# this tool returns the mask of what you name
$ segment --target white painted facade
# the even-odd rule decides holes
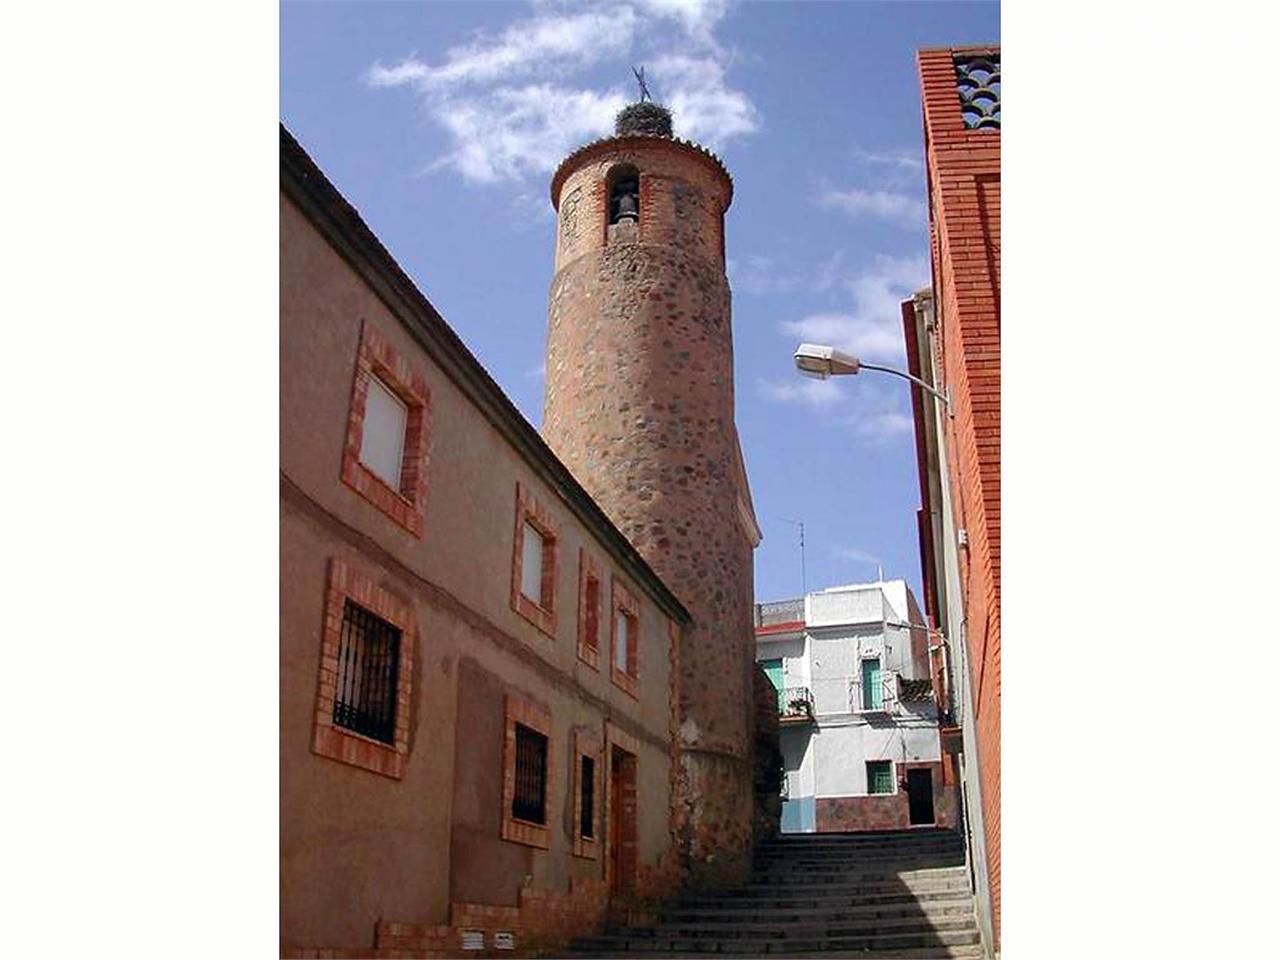
[[[786,776],[783,829],[814,830],[813,806],[815,799],[869,795],[867,760],[892,760],[896,763],[941,760],[936,708],[933,700],[901,702],[897,679],[928,680],[927,626],[915,599],[904,579],[848,585],[811,593],[804,598],[803,623],[776,631],[758,627],[755,656],[758,662],[781,660],[784,689],[805,688],[812,693],[814,723],[785,722],[779,732]],[[863,661],[878,660],[881,672],[880,697],[878,705],[863,691]]]

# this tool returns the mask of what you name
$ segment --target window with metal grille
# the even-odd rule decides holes
[[[389,744],[394,743],[395,735],[398,671],[401,630],[347,599],[345,603],[338,655],[337,687],[334,700],[333,721],[335,725]]]
[[[580,785],[580,793],[581,805],[579,834],[584,839],[594,839],[594,785],[595,762],[592,757],[584,755],[581,758]]]
[[[868,794],[893,794],[892,761],[885,761],[867,761],[866,766],[867,772]]]
[[[546,824],[545,796],[546,792],[546,766],[548,741],[546,735],[516,722],[515,727],[516,753],[514,790],[512,804],[512,817],[537,824]]]

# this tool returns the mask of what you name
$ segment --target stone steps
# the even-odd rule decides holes
[[[747,956],[768,954],[783,955],[853,951],[918,949],[941,946],[969,946],[979,943],[978,933],[971,923],[968,930],[915,930],[895,933],[883,932],[846,936],[785,936],[772,940],[764,938],[750,939],[608,936],[578,939],[573,942],[577,955],[594,956],[610,953],[682,956],[688,953],[705,953],[715,955]]]
[[[757,850],[750,881],[743,887],[686,893],[681,899],[656,907],[651,922],[573,941],[573,956],[592,957],[794,956],[814,954],[871,958],[978,958],[982,957],[961,839],[952,831],[934,830],[792,837],[766,843]]]
[[[797,909],[783,908],[752,910],[749,921],[743,921],[740,911],[702,908],[675,908],[662,911],[659,915],[663,924],[696,922],[705,923],[723,922],[773,924],[801,924],[815,916],[821,916],[825,922],[836,923],[868,917],[885,917],[912,916],[929,918],[956,915],[965,915],[972,910],[971,898],[967,891],[958,891],[948,897],[929,901],[923,903],[910,899],[884,903],[864,903]]]
[[[969,927],[971,918],[961,915],[926,917],[917,914],[897,917],[880,917],[873,914],[843,921],[823,916],[806,918],[800,922],[782,923],[744,918],[723,922],[672,922],[650,927],[634,927],[619,933],[628,939],[735,940],[744,939],[768,941],[801,938],[820,939],[868,936],[878,933],[935,932],[961,930]]]

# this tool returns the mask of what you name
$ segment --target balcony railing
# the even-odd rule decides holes
[[[808,687],[789,687],[779,692],[778,697],[780,723],[815,723],[813,695]]]
[[[786,600],[755,604],[755,624],[756,628],[771,626],[782,623],[804,622],[804,597]]]

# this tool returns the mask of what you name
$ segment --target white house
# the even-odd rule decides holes
[[[956,811],[952,771],[944,771],[929,654],[929,632],[916,601],[904,579],[832,587],[797,599],[756,605],[756,658],[779,691],[781,746],[786,771],[782,823],[783,832],[874,830],[921,825],[954,826]]]

